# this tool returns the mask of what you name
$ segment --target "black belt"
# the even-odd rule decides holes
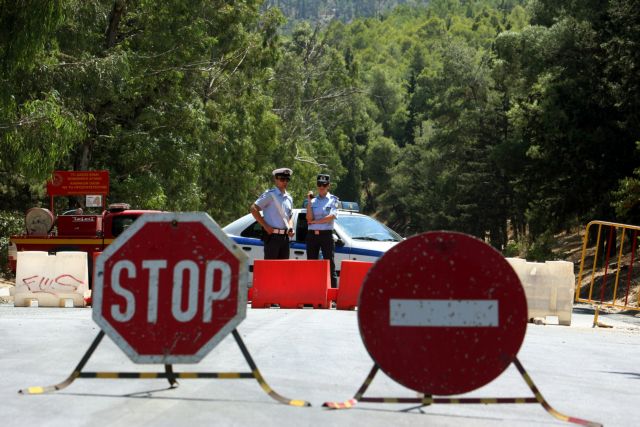
[[[316,235],[331,234],[333,230],[308,230],[310,233]]]

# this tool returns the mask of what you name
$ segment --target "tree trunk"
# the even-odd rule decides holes
[[[109,18],[109,21],[107,29],[105,33],[106,40],[105,41],[106,48],[109,49],[115,45],[120,21],[126,10],[126,0],[116,0],[113,5]]]

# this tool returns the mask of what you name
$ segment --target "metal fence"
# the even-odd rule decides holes
[[[640,226],[628,225],[602,221],[591,221],[586,227],[583,243],[579,274],[578,273],[575,294],[575,301],[597,305],[598,309],[602,307],[612,307],[623,310],[640,310],[640,289],[637,285],[640,281],[640,265],[636,265],[639,254],[639,236]]]

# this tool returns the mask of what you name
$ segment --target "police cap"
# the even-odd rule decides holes
[[[317,177],[317,184],[329,184],[330,182],[330,175],[326,174],[318,174]]]
[[[290,178],[292,174],[292,170],[288,168],[278,168],[272,171],[273,176],[277,178],[280,177],[286,178]]]

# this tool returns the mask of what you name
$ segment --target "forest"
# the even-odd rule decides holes
[[[286,166],[295,171],[289,187],[297,206],[314,186],[316,173],[331,174],[334,193],[344,200],[359,202],[363,210],[406,236],[437,229],[455,230],[484,238],[508,255],[544,256],[556,232],[580,226],[594,219],[636,224],[640,221],[640,8],[639,0],[317,0],[13,0],[0,0],[0,256],[4,257],[9,236],[24,229],[24,212],[32,206],[49,206],[44,184],[54,170],[109,170],[111,183],[109,202],[127,202],[134,208],[208,212],[221,226],[248,212],[250,204],[272,183],[271,169]]]

